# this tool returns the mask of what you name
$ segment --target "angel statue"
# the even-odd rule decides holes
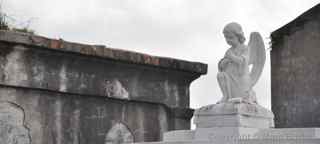
[[[236,102],[257,103],[255,93],[252,88],[258,80],[262,72],[264,65],[266,56],[265,55],[265,49],[263,41],[261,35],[257,32],[251,32],[250,39],[248,45],[244,45],[245,39],[244,34],[241,26],[237,23],[232,22],[228,24],[224,27],[223,32],[227,44],[231,46],[227,51],[224,57],[219,61],[218,66],[219,71],[217,75],[217,79],[223,94],[223,98],[217,103],[232,102]]]

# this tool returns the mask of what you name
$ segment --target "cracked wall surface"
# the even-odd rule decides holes
[[[201,75],[206,73],[207,66],[201,63],[184,61],[175,59],[158,57],[127,51],[108,48],[101,46],[79,44],[32,35],[4,31],[0,31],[0,101],[8,101],[18,106],[24,113],[24,126],[20,130],[22,137],[29,138],[32,144],[51,144],[86,143],[105,144],[108,131],[113,130],[115,125],[120,126],[126,133],[130,132],[133,141],[137,142],[146,141],[156,141],[161,140],[163,132],[170,130],[189,129],[193,110],[189,108],[189,89],[190,83]],[[28,139],[21,138],[23,144],[27,144]],[[126,140],[131,140],[130,135]],[[1,115],[1,104],[0,106],[0,117]],[[120,131],[114,129],[115,133]]]
[[[3,144],[31,144],[31,140],[30,133],[29,129],[25,126],[25,116],[24,109],[16,104],[11,102],[5,101],[0,101],[0,143]]]

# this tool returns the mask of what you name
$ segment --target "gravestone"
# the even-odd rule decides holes
[[[131,142],[156,141],[163,137],[162,133],[171,130],[178,130],[189,129],[193,110],[189,108],[189,87],[192,81],[207,72],[207,64],[159,57],[117,49],[109,48],[99,45],[90,45],[68,42],[61,39],[57,40],[39,36],[8,31],[0,31],[0,140],[0,144],[98,144]]]
[[[272,108],[275,115],[275,126],[279,128],[289,128],[298,127],[302,128],[311,127],[320,127],[320,91],[319,87],[320,83],[320,78],[319,74],[320,70],[320,59],[319,55],[320,51],[319,47],[320,43],[320,3],[295,19],[272,33],[271,36],[272,43],[271,58],[271,86]]]

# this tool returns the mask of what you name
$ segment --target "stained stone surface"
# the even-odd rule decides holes
[[[320,51],[319,47],[320,43],[320,3],[309,10],[305,12],[289,23],[271,33],[272,46],[271,55],[271,85],[272,109],[275,115],[275,126],[279,128],[291,128],[298,127],[302,128],[311,127],[320,127],[320,91],[319,87],[320,83],[320,78],[319,74],[320,70],[320,59],[319,55]]]
[[[111,80],[108,80],[107,79],[105,88],[106,90],[106,96],[111,97],[122,99],[129,99],[129,94],[125,88],[123,86],[119,80],[115,79]]]
[[[118,144],[129,143],[133,143],[134,141],[133,135],[131,131],[129,130],[127,126],[120,122],[118,122],[110,129],[106,135],[105,142],[105,144]]]
[[[189,86],[191,82],[206,72],[207,65],[195,62],[189,62],[152,56],[126,51],[104,48],[96,48],[92,46],[61,41],[61,47],[52,46],[50,43],[55,43],[55,40],[36,36],[4,31],[0,31],[0,84],[14,86],[41,89],[69,93],[100,96],[104,97],[110,95],[110,97],[122,95],[132,100],[160,103],[172,107],[178,107],[185,108],[189,107]],[[100,55],[100,49],[105,50],[106,57]],[[160,63],[148,63],[150,58]],[[110,91],[110,83],[116,90]],[[82,51],[93,51],[88,54]]]
[[[203,74],[207,74],[207,65],[202,63],[197,62],[193,62],[171,58],[168,58],[153,56],[146,54],[120,49],[111,48],[103,45],[89,45],[77,43],[69,42],[62,39],[58,40],[40,36],[36,35],[32,35],[28,34],[9,31],[0,31],[0,40],[11,43],[17,43],[25,45],[30,45],[38,47],[43,48],[65,52],[69,52],[76,53],[89,56],[99,57],[112,60],[126,62],[124,63],[129,63],[140,64],[178,70],[198,73]]]
[[[25,124],[32,140],[32,144],[105,144],[107,132],[118,122],[123,123],[132,133],[135,142],[161,140],[165,131],[189,129],[193,110],[189,108],[189,86],[193,80],[206,73],[207,65],[200,63],[160,57],[95,45],[88,45],[69,42],[62,40],[55,40],[39,36],[5,31],[0,31],[0,101],[9,101],[22,107],[25,114]]]
[[[0,101],[0,144],[31,144],[31,139],[30,135],[29,130],[25,125],[25,121],[24,120],[25,114],[23,109],[19,106],[15,104],[10,102]]]

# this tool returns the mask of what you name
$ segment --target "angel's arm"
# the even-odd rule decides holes
[[[221,59],[218,64],[218,68],[220,72],[223,71],[230,60],[224,57],[224,58]]]
[[[228,58],[234,62],[238,64],[243,64],[243,63],[245,59],[245,57],[241,55],[239,56],[237,56],[230,51],[227,52],[225,57]]]

